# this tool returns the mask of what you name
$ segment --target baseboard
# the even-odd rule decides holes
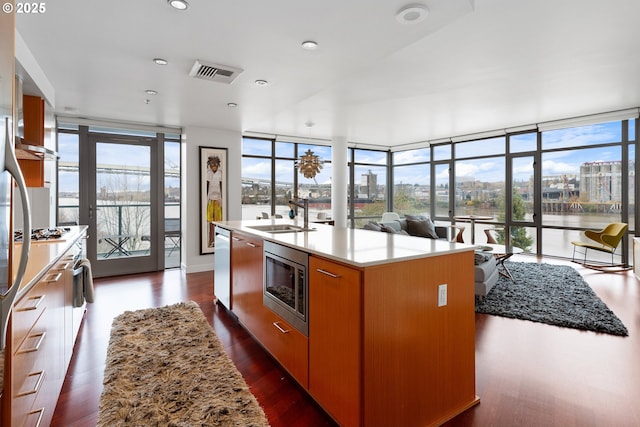
[[[181,265],[181,269],[185,271],[186,274],[192,273],[208,271],[213,271],[213,263],[209,263],[205,264],[193,265],[186,266],[183,264]]]

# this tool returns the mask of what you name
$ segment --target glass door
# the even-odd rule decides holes
[[[535,155],[520,154],[510,157],[510,168],[508,172],[511,181],[512,193],[506,195],[506,226],[504,231],[497,231],[497,236],[499,243],[520,248],[526,252],[536,253],[537,227],[540,217],[536,214],[539,205],[538,196],[540,192],[537,188],[539,179],[535,176],[539,173],[535,165],[539,164]]]
[[[156,138],[136,137],[121,137],[117,135],[102,135],[92,134],[89,138],[89,171],[86,182],[88,189],[87,207],[86,212],[88,217],[85,223],[89,224],[89,237],[87,251],[95,276],[102,276],[137,273],[157,270],[159,266],[155,252],[159,246],[154,243],[160,215],[158,207],[156,170],[158,152]]]

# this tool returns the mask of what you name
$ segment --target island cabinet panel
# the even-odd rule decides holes
[[[231,239],[231,267],[232,301],[233,312],[247,329],[252,330],[253,325],[257,322],[261,322],[260,312],[264,310],[262,301],[263,281],[263,243],[261,239],[249,236],[241,233],[233,232]]]
[[[361,274],[359,270],[311,255],[309,262],[309,392],[313,397],[342,427],[361,425],[361,357],[361,349],[360,340],[362,331],[361,316]]]
[[[382,265],[365,269],[363,293],[363,355],[363,389],[364,425],[368,427],[382,426],[439,425],[480,401],[475,394],[475,333],[473,251]],[[438,289],[443,283],[447,285],[446,305],[438,306]]]
[[[308,339],[271,310],[263,305],[263,243],[261,239],[233,231],[231,242],[231,261],[232,299],[233,313],[237,316],[239,321],[305,389],[308,385]]]

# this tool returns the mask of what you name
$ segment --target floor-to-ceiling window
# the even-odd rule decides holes
[[[352,148],[350,152],[349,173],[350,178],[349,187],[349,215],[351,227],[361,227],[372,219],[379,219],[387,209],[387,188],[389,155],[387,151],[381,151]]]
[[[455,215],[480,215],[495,218],[476,225],[476,239],[483,237],[482,228],[494,228],[503,244],[508,239],[511,244],[532,253],[563,257],[572,257],[572,240],[581,240],[583,230],[601,228],[609,222],[628,222],[630,232],[634,234],[638,219],[635,212],[636,182],[635,166],[636,160],[637,119],[632,119],[565,127],[541,127],[512,134],[505,132],[493,138],[440,143],[425,148],[393,152],[392,172],[394,183],[392,206],[401,214],[419,211],[430,212],[434,220],[451,221]],[[624,248],[623,261],[627,261],[631,252],[629,246]],[[417,201],[428,201],[428,208]],[[465,233],[465,242],[471,238]]]
[[[477,215],[493,218],[476,222],[475,239],[483,243],[486,228],[502,243],[512,245],[534,254],[571,257],[571,240],[578,240],[585,229],[597,228],[614,221],[628,222],[631,234],[635,232],[638,219],[635,210],[637,187],[635,172],[636,157],[637,119],[563,127],[528,126],[525,130],[496,132],[496,137],[472,139],[458,138],[414,149],[389,151],[349,148],[348,203],[350,227],[359,227],[390,209],[403,214],[430,214],[439,223],[455,222],[454,216]],[[290,194],[316,199],[318,211],[331,207],[318,202],[330,194],[331,170],[328,166],[312,180],[295,173],[295,161],[309,148],[324,159],[330,159],[330,147],[252,138],[243,138],[243,218],[284,215],[289,208],[285,203]],[[471,241],[470,227],[465,227],[464,240]],[[625,247],[627,260],[631,251]]]
[[[182,242],[181,235],[181,218],[180,214],[181,192],[180,178],[181,174],[181,165],[180,135],[174,134],[164,134],[164,236],[165,258],[165,268],[179,267]]]
[[[333,170],[331,146],[318,143],[316,144],[306,142],[244,137],[242,151],[242,219],[249,219],[279,217],[286,217],[290,211],[289,201],[292,197],[309,198],[309,218],[328,218],[331,213],[331,194]],[[349,148],[348,194],[349,224],[358,228],[372,218],[379,219],[388,208],[388,183],[389,151]],[[316,156],[322,166],[313,177],[300,172],[299,162],[303,156]]]
[[[541,131],[542,177],[542,237],[543,251],[546,255],[563,256],[572,251],[571,241],[581,239],[582,229],[599,229],[609,222],[628,222],[628,190],[623,190],[623,176],[629,176],[629,170],[634,170],[633,162],[622,163],[623,150],[627,149],[627,137],[623,139],[623,121],[603,123]],[[591,258],[598,258],[598,254],[594,253]],[[607,256],[603,260],[611,259]]]
[[[309,218],[313,218],[331,216],[331,179],[332,175],[331,146],[324,145],[245,137],[243,141],[242,156],[242,218],[246,219],[287,217],[291,208],[289,201],[297,197],[309,199]],[[314,175],[299,173],[301,157],[305,159],[316,159],[319,165]]]
[[[60,123],[57,130],[58,148],[58,153],[60,157],[58,161],[58,171],[57,224],[79,224],[79,146],[78,125]]]
[[[472,216],[485,217],[485,221],[476,221],[474,229],[475,237],[471,236],[472,231],[471,227],[465,226],[463,237],[465,242],[482,241],[485,228],[493,228],[490,222],[504,223],[506,194],[505,189],[505,136],[487,139],[461,142],[453,145],[454,152],[453,156],[454,160],[453,190],[454,216]]]
[[[242,186],[241,190],[242,210],[242,219],[251,219],[262,218],[263,214],[268,217],[272,214],[273,194],[273,177],[272,179],[274,156],[274,141],[266,139],[248,138],[243,138],[242,147],[242,173],[241,178]]]
[[[393,176],[393,188],[392,211],[396,212],[401,215],[412,214],[430,213],[431,188],[429,163],[430,159],[430,148],[420,148],[411,150],[395,152],[392,154]]]

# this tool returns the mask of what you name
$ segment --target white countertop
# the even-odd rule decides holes
[[[310,222],[309,227],[316,231],[284,233],[270,233],[256,230],[249,227],[256,225],[279,224],[291,224],[302,226],[302,221],[281,219],[261,219],[263,220],[223,221],[213,223],[227,229],[238,231],[256,236],[260,238],[358,267],[366,267],[383,264],[474,250],[474,246],[470,245],[440,240],[359,229],[344,228]]]

